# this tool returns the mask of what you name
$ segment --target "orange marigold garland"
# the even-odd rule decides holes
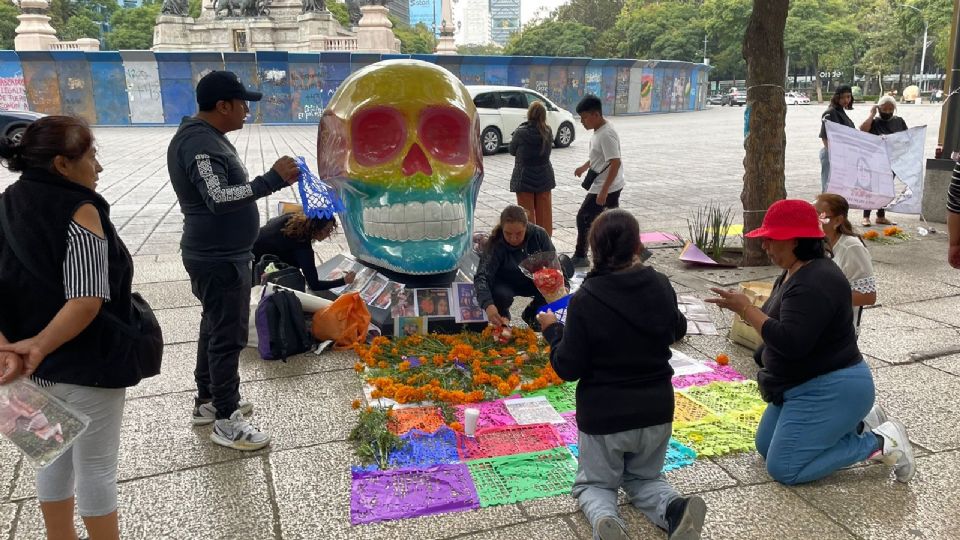
[[[563,383],[552,369],[549,360],[549,348],[538,335],[528,328],[513,328],[509,342],[505,343],[497,341],[493,328],[489,327],[481,333],[466,332],[454,335],[421,335],[393,338],[377,337],[370,345],[358,344],[354,348],[360,359],[355,368],[372,388],[371,399],[388,398],[402,404],[430,401],[437,403],[458,404],[473,403],[508,396],[519,390],[532,391]]]

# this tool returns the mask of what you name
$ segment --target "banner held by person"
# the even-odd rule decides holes
[[[896,213],[920,214],[923,188],[923,145],[927,126],[918,126],[903,132],[879,136],[853,129],[837,124],[827,124],[830,159],[830,179],[826,191],[846,197],[851,208],[866,209],[886,208]],[[894,177],[904,184],[899,189],[895,184]]]

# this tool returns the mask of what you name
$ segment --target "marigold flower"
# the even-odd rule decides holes
[[[453,422],[448,426],[452,429],[459,432],[463,432],[463,427],[461,423],[459,422]]]
[[[359,373],[363,372],[365,368],[364,364],[363,364],[359,362],[355,363],[354,368],[357,373]]]
[[[403,372],[407,371],[410,369],[411,365],[409,361],[403,361],[397,367],[398,371]]]
[[[361,405],[361,401],[358,399],[354,399],[351,404],[352,409],[359,409]]]
[[[866,239],[875,239],[879,237],[879,233],[878,232],[874,230],[869,230],[871,231],[866,231],[862,236]]]
[[[716,363],[720,365],[728,365],[729,363],[729,356],[723,353],[721,353],[716,356]]]

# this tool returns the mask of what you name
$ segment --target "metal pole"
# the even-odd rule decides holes
[[[960,89],[960,41],[957,34],[960,23],[960,0],[955,0],[952,20],[951,39],[950,69],[946,80],[947,100],[944,111],[942,108],[941,125],[943,140],[942,159],[950,159],[952,153],[960,148],[960,97],[953,93]]]
[[[926,90],[926,80],[924,74],[926,52],[927,48],[928,28],[928,23],[924,17],[924,22],[925,26],[923,38],[923,47],[922,52],[920,69],[921,83],[920,87],[921,93]]]

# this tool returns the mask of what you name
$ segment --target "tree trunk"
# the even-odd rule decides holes
[[[744,185],[741,197],[744,213],[744,231],[748,232],[760,226],[767,209],[772,203],[786,197],[784,167],[786,139],[785,126],[786,107],[784,98],[785,70],[784,32],[790,0],[754,0],[753,10],[745,34],[742,52],[747,64],[747,96],[748,132],[745,137]],[[767,265],[767,258],[758,239],[744,239],[743,266]]]

